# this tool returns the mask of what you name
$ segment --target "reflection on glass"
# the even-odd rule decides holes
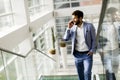
[[[80,1],[78,0],[70,0],[73,1]]]
[[[13,26],[13,19],[12,15],[8,15],[6,16],[0,17],[0,28],[5,27],[9,27]]]
[[[52,9],[51,4],[45,3],[49,1],[46,0],[28,0],[29,13],[32,20],[32,17],[34,17],[34,15],[39,14],[41,13],[41,15],[43,11],[44,12],[51,11]],[[43,13],[43,14],[44,14],[45,13]]]
[[[53,1],[57,3],[58,2],[63,2],[68,1],[70,0],[55,0]]]
[[[11,12],[11,7],[10,0],[7,0],[3,1],[5,0],[0,0],[0,14],[7,13],[7,12]]]
[[[39,35],[39,37],[35,42],[36,48],[42,51],[45,51],[46,50],[45,43],[44,32],[43,35],[42,33],[40,37]]]
[[[6,62],[6,63],[14,56],[6,52],[1,52],[4,54],[4,58]]]
[[[80,6],[80,3],[78,2],[74,2],[76,3],[71,3],[71,6],[74,7]]]
[[[69,3],[64,3],[60,4],[55,4],[55,9],[63,8],[67,8],[71,6],[70,5]]]
[[[94,5],[101,4],[102,2],[102,0],[84,0],[80,1],[80,6],[81,6]]]
[[[5,70],[3,64],[3,60],[1,59],[3,59],[0,53],[0,80],[6,80]]]
[[[105,18],[104,16],[104,21],[101,26],[102,28],[100,33],[99,40],[98,51],[101,57],[102,62],[105,69],[106,79],[109,80],[115,80],[117,79],[116,76],[118,72],[119,68],[119,63],[120,59],[119,59],[120,57],[119,52],[120,54],[119,47],[119,41],[120,43],[119,35],[120,37],[119,30],[120,26],[119,22],[120,24],[119,20],[120,22],[120,17],[118,9],[114,7],[109,7],[106,9]]]
[[[91,0],[54,0],[54,7],[55,7],[55,9],[59,9],[59,8],[68,8],[68,7],[79,7],[79,6],[86,6],[86,5],[96,5],[96,4],[101,4],[102,0],[93,0],[91,1]],[[67,6],[65,7],[65,3],[67,5],[69,4],[70,6]],[[59,6],[62,5],[62,7]],[[67,4],[66,3],[67,3]]]
[[[0,55],[0,69],[3,65],[3,62],[1,54]]]
[[[4,60],[5,67],[6,73],[8,78],[12,80],[16,80],[17,79],[17,75],[16,77],[17,74],[16,71],[15,62],[14,62],[16,57],[13,55],[6,52],[2,52]]]
[[[13,21],[12,14],[6,14],[8,13],[12,13],[12,8],[11,7],[10,0],[7,0],[3,1],[5,0],[0,0],[0,29],[4,27],[9,27],[13,26]]]
[[[9,79],[12,80],[17,80],[17,75],[16,71],[15,62],[13,60],[13,62],[9,64],[6,68],[7,72],[9,76]]]
[[[25,70],[26,70],[27,74],[25,75],[28,75],[23,77],[30,77],[29,78],[29,80],[40,80],[38,78],[43,75],[54,75],[54,72],[56,68],[56,64],[55,64],[54,60],[53,60],[47,56],[46,56],[42,53],[35,50],[34,50],[32,51],[31,51],[29,55],[25,58],[25,63],[26,61],[25,65],[26,63],[25,69],[22,70]],[[22,80],[28,80],[28,78],[27,79],[23,78],[25,79],[19,79]],[[20,69],[21,71],[20,67],[17,69]],[[25,73],[25,71],[22,72]]]
[[[0,70],[0,80],[6,80],[6,77],[4,69],[2,70]]]

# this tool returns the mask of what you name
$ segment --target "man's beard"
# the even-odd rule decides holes
[[[78,21],[74,24],[76,25],[80,24],[80,21]]]

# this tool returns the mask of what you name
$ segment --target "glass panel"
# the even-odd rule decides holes
[[[82,6],[93,5],[101,4],[102,0],[54,0],[54,5],[55,9],[65,8],[72,7]],[[70,6],[70,4],[71,4],[71,5]]]
[[[73,1],[81,1],[79,0],[70,0]]]
[[[5,66],[6,70],[7,78],[11,79],[12,80],[16,80],[17,78],[16,73],[16,69],[14,61],[15,60],[15,56],[12,55],[5,52],[2,52],[4,60],[4,61],[6,68]]]
[[[18,56],[16,56],[12,54],[2,51],[3,57],[3,61],[2,58],[0,54],[0,80],[38,80],[38,78],[42,75],[55,75],[55,72],[57,68],[56,67],[56,63],[52,58],[47,56],[42,53],[35,50],[33,50],[33,52],[32,50],[26,58],[22,58]],[[4,59],[5,66],[2,65],[3,62]],[[6,71],[6,76],[5,74]]]
[[[44,1],[45,0],[28,0],[29,12],[31,16],[32,16],[38,13],[43,10],[45,6]]]
[[[108,0],[109,3],[119,3],[119,0]]]
[[[3,66],[3,60],[2,60],[2,57],[0,52],[0,67],[2,67]],[[0,51],[1,52],[1,51]]]
[[[84,0],[80,1],[80,6],[81,6],[94,5],[101,4],[102,2],[102,0]]]
[[[0,28],[7,27],[5,28],[9,27],[8,28],[11,26],[13,26],[13,16],[12,15],[8,15],[6,16],[0,17]]]
[[[55,61],[49,58],[42,53],[35,51],[35,55],[37,55],[35,57],[37,62],[36,63],[38,73],[44,75],[54,75],[57,73],[55,73],[57,69],[56,66],[57,66]],[[49,55],[48,53],[47,55]],[[47,63],[47,64],[46,65],[46,63]]]
[[[70,7],[70,4],[68,3],[62,3],[58,4],[55,4],[54,8],[55,6],[55,9],[66,8]]]
[[[5,68],[6,72],[7,77],[3,75],[4,76],[1,77],[6,78],[10,80],[24,80],[26,79],[24,78],[28,76],[24,76],[25,72],[26,72],[24,68],[26,68],[22,66],[24,66],[23,61],[24,63],[23,57],[21,60],[21,58],[6,52],[2,51],[3,56],[5,65],[5,67],[3,65],[2,69],[3,68],[4,69]],[[1,73],[3,74],[3,72]],[[2,80],[3,80],[3,79],[2,78]]]
[[[80,6],[80,3],[78,2],[74,2],[76,3],[71,3],[72,8],[73,7],[77,7]]]
[[[70,0],[54,0],[55,3],[60,2],[65,2]]]
[[[6,80],[6,77],[4,69],[0,71],[0,80]]]
[[[7,64],[7,62],[14,56],[10,54],[9,54],[6,52],[1,52],[4,54],[4,58]]]
[[[15,62],[13,60],[13,62],[9,64],[6,68],[7,72],[9,76],[9,79],[12,80],[17,80],[17,75],[16,71]]]
[[[53,8],[50,2],[50,5],[47,0],[28,0],[28,4],[30,17],[31,19],[35,18],[35,16],[39,14],[39,15],[42,14],[46,14],[44,13],[52,10],[53,10]]]
[[[67,27],[67,24],[69,20],[72,18],[70,16],[66,16],[66,17],[58,17],[58,18],[56,18],[56,29],[57,29],[58,36],[57,34],[58,38],[62,38],[63,35],[64,35],[64,33]],[[59,36],[58,35],[59,35]]]
[[[25,60],[26,59],[19,57],[18,57],[14,60],[16,61],[12,61],[15,63],[13,63],[15,66],[14,70],[16,67],[16,70],[17,80],[26,80],[27,74],[26,73],[25,62],[24,64]]]
[[[104,69],[106,70],[104,71],[106,76],[106,79],[111,80],[109,79],[114,80],[119,80],[120,78],[119,74],[120,76],[120,33],[119,35],[120,31],[119,33],[120,29],[120,4],[119,4],[115,3],[110,3],[114,1],[115,0],[109,0],[109,2],[104,15],[105,15],[103,21],[102,25],[101,26],[101,30],[99,38],[98,46],[98,50],[99,54],[100,54]],[[120,1],[118,0],[119,3],[120,3]]]
[[[54,48],[54,42],[55,42],[54,35],[52,34],[52,31],[48,24],[46,24],[41,27],[42,28],[37,30],[37,32],[35,33],[35,35],[34,35],[37,38],[34,40],[35,42],[34,42],[36,47],[35,48],[39,49],[40,51],[44,51],[45,52],[49,51],[50,48]],[[54,30],[53,30],[54,33]],[[36,36],[37,36],[37,37]],[[49,45],[48,45],[49,44]]]
[[[27,57],[28,58],[25,58],[26,67],[27,75],[27,80],[38,80],[38,78],[42,75],[54,75],[56,70],[56,65],[54,61],[50,58],[46,56],[42,53],[35,50],[34,50],[31,52],[30,53]]]
[[[1,59],[3,59],[1,55],[1,52],[0,54],[0,80],[6,80],[5,70],[3,64],[3,60]]]
[[[39,37],[35,42],[36,48],[42,51],[45,51],[46,49],[45,45],[46,47],[44,34],[45,33],[41,34],[41,36],[39,36]]]
[[[28,6],[30,7],[36,5],[40,4],[39,3],[39,0],[28,0]]]
[[[8,26],[8,28],[12,26],[13,26],[13,15],[11,14],[6,14],[8,13],[12,13],[12,10],[10,0],[0,0],[0,5],[1,3],[0,8],[0,29],[4,28],[3,27],[7,28]]]
[[[7,12],[11,12],[11,8],[10,1],[8,0],[0,0],[0,14],[7,13]]]

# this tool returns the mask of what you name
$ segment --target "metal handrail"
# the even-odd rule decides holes
[[[42,51],[40,51],[40,50],[35,48],[35,50],[36,50],[46,56],[50,58],[51,59],[56,62],[56,60],[46,54]]]
[[[28,51],[27,55],[22,55],[18,53],[11,51],[6,49],[0,48],[0,50],[14,55],[19,56],[25,58],[28,54],[29,53]],[[30,51],[31,51],[31,50],[30,49]]]
[[[0,17],[6,16],[14,14],[13,12],[10,12],[6,13],[0,14]]]
[[[26,55],[22,55],[18,53],[11,51],[6,49],[0,48],[0,50],[11,54],[25,58],[29,55],[32,50],[35,50],[41,53],[51,59],[56,62],[56,60],[55,60],[51,57],[44,53],[44,52],[34,48],[32,48]]]
[[[102,27],[101,26],[103,22],[104,17],[105,15],[104,16],[107,6],[108,0],[103,0],[102,2],[102,6],[100,16],[98,28],[97,30],[96,43],[98,43],[99,37],[100,32]]]

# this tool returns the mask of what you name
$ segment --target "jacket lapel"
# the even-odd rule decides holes
[[[86,22],[83,22],[83,26],[84,32],[84,38],[86,38],[87,27],[85,23]]]

